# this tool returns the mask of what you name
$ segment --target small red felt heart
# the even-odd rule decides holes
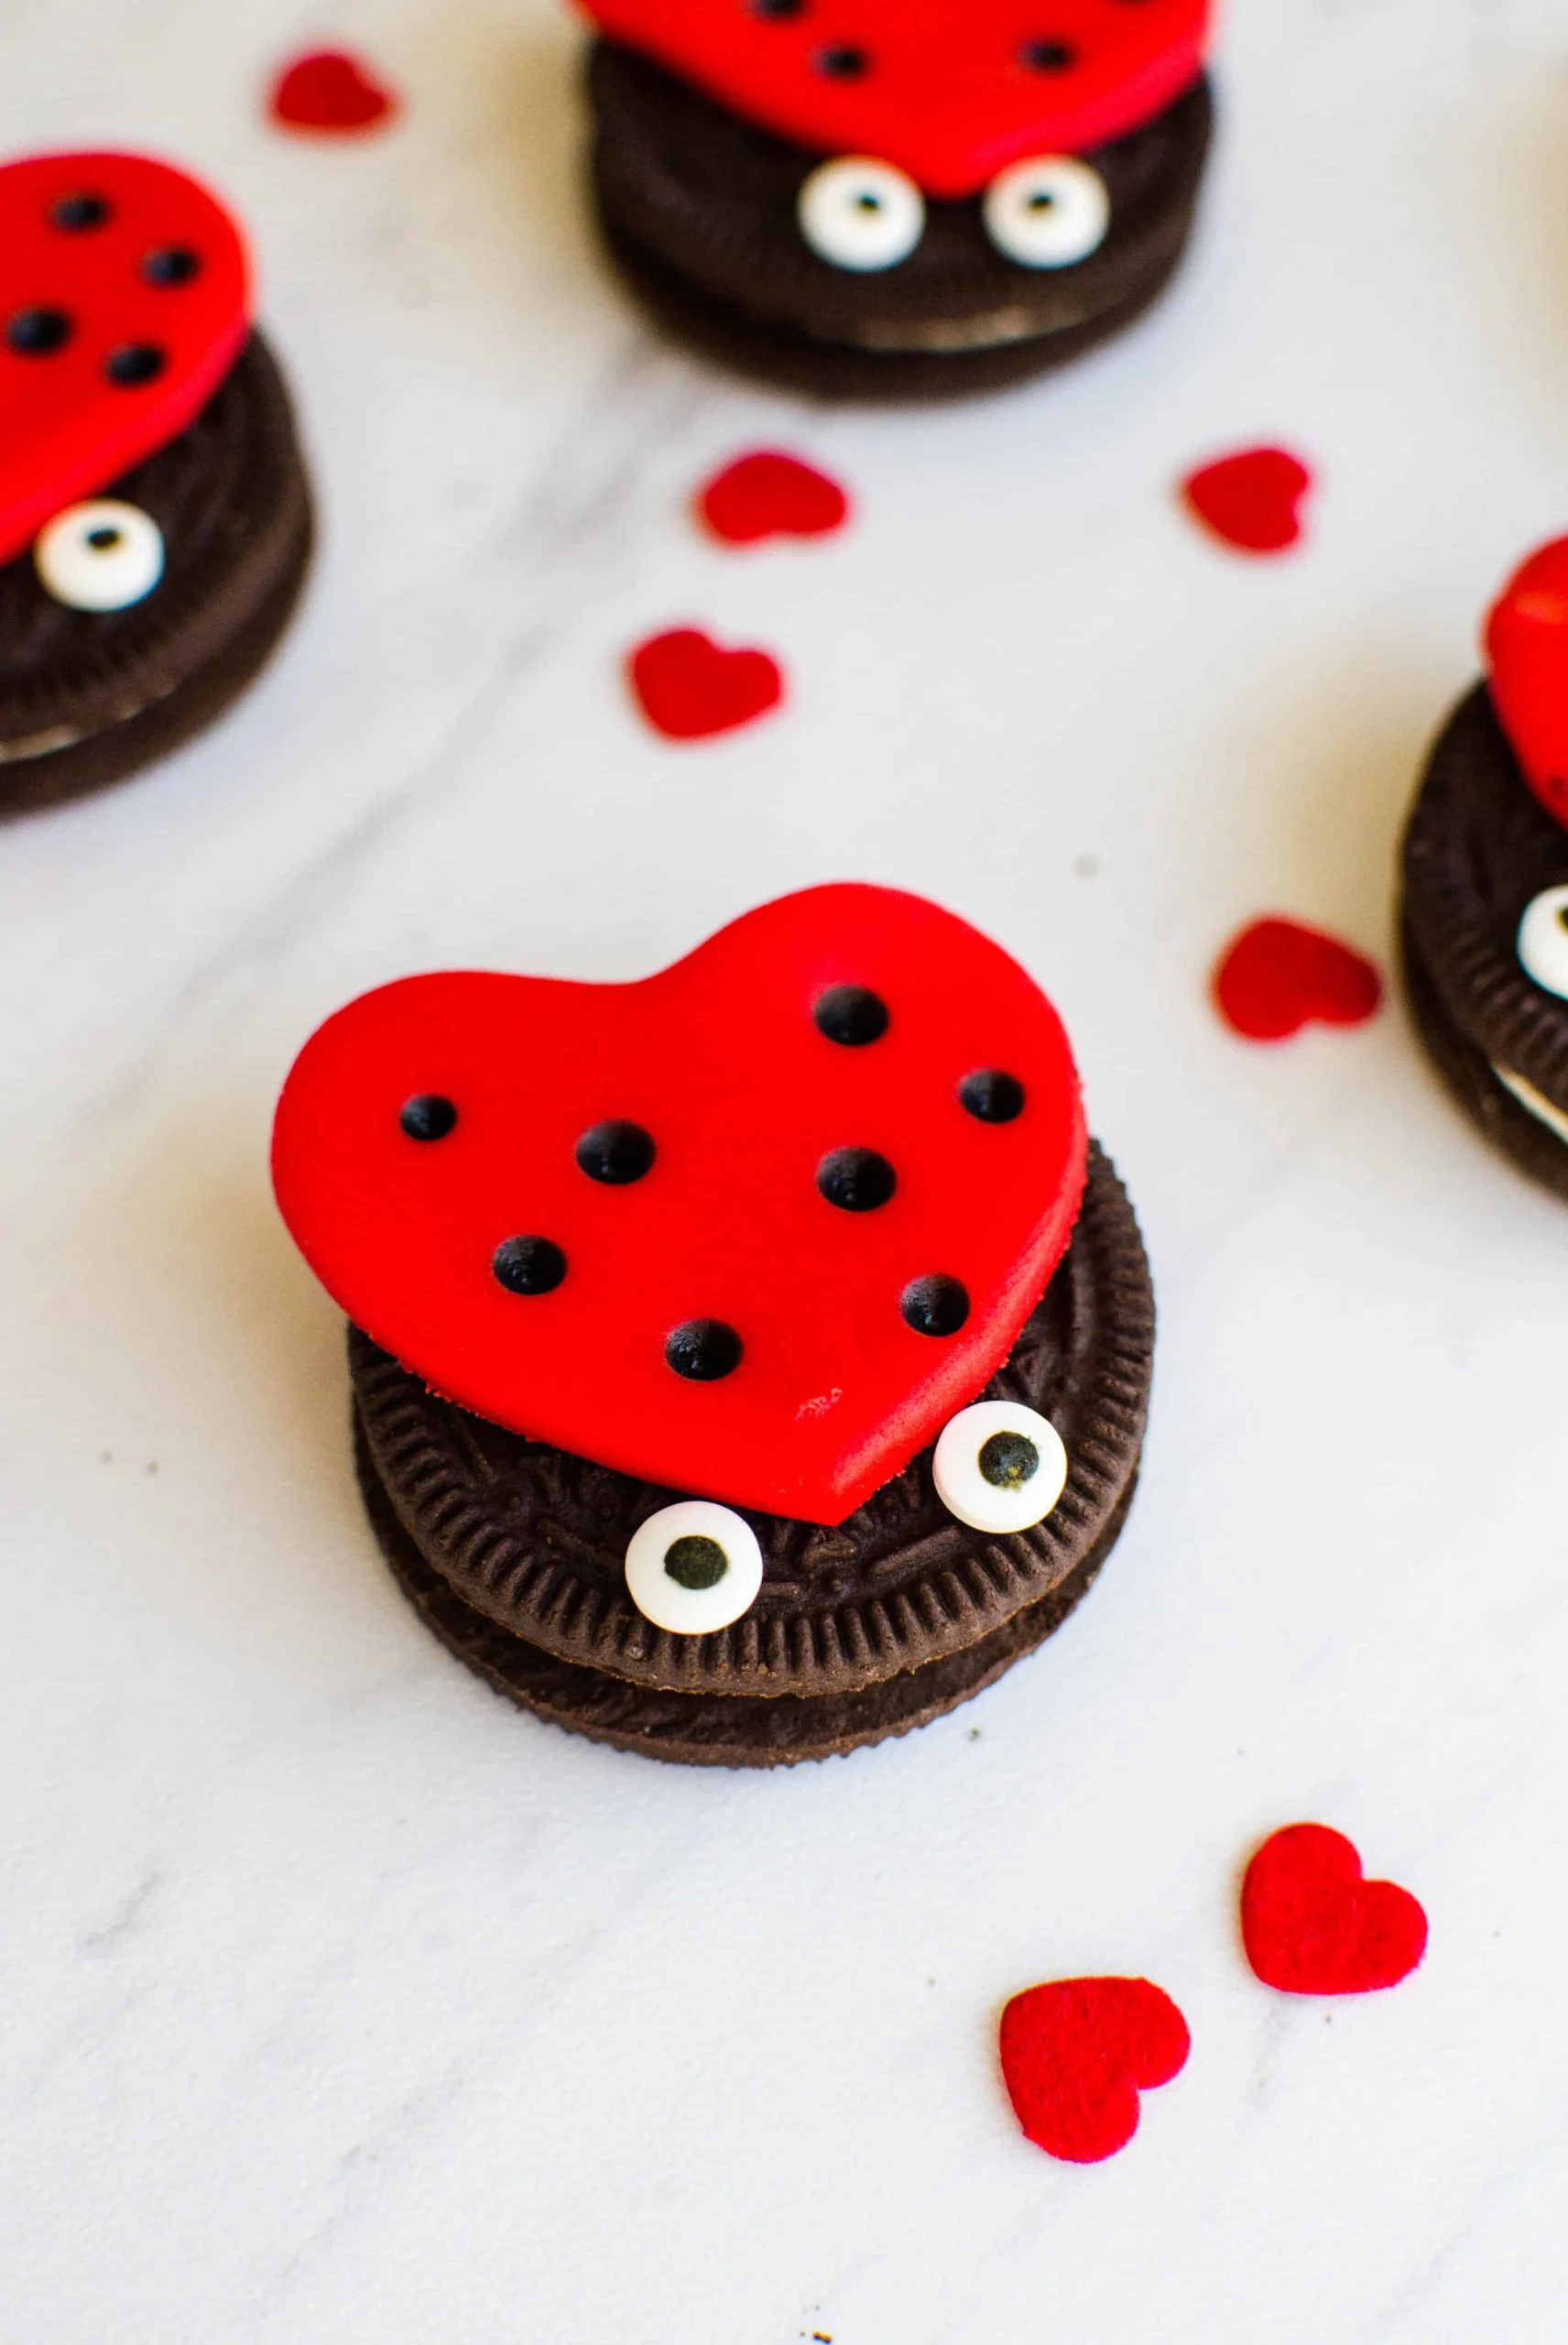
[[[1140,2113],[1139,2092],[1169,2083],[1183,2067],[1190,2050],[1190,2034],[1181,2011],[1162,1990],[1143,1979],[1113,1978],[1073,1979],[1038,1986],[1011,1999],[1002,2014],[999,2048],[1003,2078],[1020,2125],[1029,2139],[1055,2158],[1083,2164],[1100,2162],[1125,2147],[1137,2131]]]
[[[1376,1013],[1382,997],[1382,980],[1374,964],[1335,937],[1287,919],[1268,916],[1247,926],[1228,945],[1214,976],[1214,992],[1221,1014],[1235,1031],[1249,1040],[1271,1042],[1286,1039],[1312,1021],[1342,1027],[1363,1023]]]
[[[850,504],[844,489],[833,479],[786,453],[758,450],[735,460],[709,481],[699,495],[698,510],[710,531],[727,542],[746,545],[775,535],[814,537],[833,532],[844,525]]]
[[[783,695],[783,679],[777,662],[765,651],[755,649],[725,650],[700,629],[682,628],[667,631],[644,642],[630,655],[629,671],[634,693],[648,722],[670,739],[701,739],[746,725],[779,704]]]
[[[1356,1993],[1395,1986],[1418,1966],[1425,1950],[1429,1925],[1422,1907],[1410,1893],[1391,1882],[1364,1880],[1360,1858],[1351,1840],[1319,1824],[1300,1824],[1277,1831],[1259,1849],[1247,1868],[1241,1897],[1242,1933],[1249,1964],[1264,1984],[1304,1996]]]
[[[1152,118],[1195,81],[1202,68],[1211,0],[1052,0],[1045,10],[1025,0],[759,0],[748,8],[729,0],[583,0],[588,13],[609,37],[648,53],[737,113],[821,154],[870,156],[898,166],[933,194],[953,198],[975,192],[1009,164],[1029,157],[1082,153]]]
[[[1230,455],[1191,473],[1181,484],[1181,493],[1190,509],[1216,536],[1234,549],[1255,554],[1276,554],[1296,544],[1303,534],[1300,507],[1313,480],[1310,470],[1298,457],[1279,448],[1261,447]]]
[[[322,49],[304,54],[281,69],[269,93],[268,109],[273,120],[292,130],[321,135],[356,135],[387,125],[401,108],[399,100],[361,60],[344,51]]]
[[[1552,541],[1533,553],[1513,577],[1489,616],[1485,640],[1494,706],[1532,791],[1555,820],[1568,827],[1568,537]]]
[[[249,273],[245,251],[234,222],[206,190],[184,174],[144,157],[82,152],[28,159],[0,168],[0,562],[22,551],[53,514],[105,486],[186,429],[230,370],[248,333]]]
[[[1000,1366],[1066,1247],[1082,1193],[1087,1146],[1073,1056],[1054,1009],[1017,963],[964,922],[922,900],[877,887],[816,888],[747,913],[668,970],[637,983],[599,986],[463,971],[413,978],[376,990],[336,1014],[304,1048],[285,1086],[275,1126],[273,1175],[283,1216],[321,1281],[352,1318],[432,1387],[492,1421],[668,1488],[827,1524],[840,1522],[926,1444]],[[845,1210],[832,1197],[831,1166],[847,1151],[876,1155],[893,1187],[866,1209]],[[717,1364],[681,1367],[680,1331],[719,1329],[725,1340]],[[966,1078],[985,1070],[1008,1076],[1002,1119],[965,1096]],[[522,1246],[544,1276],[519,1288],[499,1259]],[[630,1147],[618,1170],[599,1168],[622,1140]]]

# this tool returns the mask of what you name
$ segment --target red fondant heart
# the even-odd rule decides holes
[[[1289,1038],[1311,1021],[1345,1027],[1364,1022],[1377,1012],[1383,991],[1379,973],[1371,962],[1334,937],[1290,920],[1270,916],[1249,924],[1229,944],[1214,974],[1214,989],[1219,1011],[1235,1031],[1250,1040],[1269,1042]]]
[[[648,723],[669,738],[682,740],[702,738],[746,725],[777,704],[783,695],[781,670],[768,653],[754,649],[725,650],[699,629],[681,628],[665,632],[641,644],[631,656],[629,669],[634,692]]]
[[[1493,704],[1531,791],[1555,820],[1568,826],[1568,537],[1540,548],[1516,573],[1489,616],[1486,641]]]
[[[300,1053],[277,1112],[273,1174],[283,1216],[319,1277],[350,1316],[432,1386],[486,1418],[674,1489],[822,1522],[838,1522],[931,1438],[1000,1365],[1067,1243],[1081,1192],[1087,1146],[1071,1050],[1051,1005],[1009,957],[961,921],[920,899],[877,888],[832,885],[782,900],[741,918],[670,969],[638,983],[598,986],[469,972],[411,978],[366,995],[330,1020]],[[824,1159],[849,1149],[875,1151],[895,1172],[895,1194],[874,1210],[841,1210],[818,1190]],[[644,1176],[613,1185],[579,1169],[582,1136],[611,1121],[639,1127],[657,1151]],[[692,1381],[667,1362],[673,1331],[712,1320],[739,1336],[740,1365],[715,1381]],[[509,1292],[492,1270],[497,1247],[516,1237],[544,1238],[564,1257],[565,1273],[548,1292]],[[886,1032],[856,1045],[826,1038],[816,1021],[824,992],[865,987],[887,1008]],[[960,1102],[964,1078],[985,1068],[1010,1073],[1023,1086],[1022,1111],[1007,1121],[981,1121]],[[406,1101],[428,1094],[453,1104],[456,1124],[438,1140],[408,1138],[398,1120]],[[919,1333],[903,1316],[910,1289],[951,1302],[953,1333]]]
[[[700,516],[715,535],[730,543],[750,543],[776,535],[811,537],[831,533],[843,526],[850,510],[846,495],[835,481],[788,453],[759,450],[735,460],[709,481],[698,497]]]
[[[248,334],[248,265],[238,229],[211,194],[185,174],[143,157],[82,152],[32,158],[0,168],[0,554],[5,562],[25,549],[44,523],[62,508],[103,488],[187,428],[233,365]]]
[[[1000,2028],[1000,2065],[1013,2107],[1026,2137],[1057,2159],[1093,2164],[1111,2156],[1130,2142],[1140,2119],[1139,2091],[1169,2083],[1184,2067],[1190,2049],[1190,2034],[1181,2011],[1162,1990],[1142,1979],[1087,1978],[1042,1984],[1015,1997],[1004,2010]]]
[[[735,0],[583,0],[604,33],[655,58],[746,118],[822,153],[870,155],[898,165],[934,195],[954,198],[974,192],[1007,166],[1029,156],[1080,153],[1151,119],[1194,81],[1202,68],[1210,0],[812,0],[806,5],[744,6]]]
[[[1258,1850],[1247,1869],[1240,1902],[1243,1937],[1250,1966],[1263,1983],[1298,1994],[1334,1995],[1368,1991],[1396,1985],[1420,1964],[1428,1940],[1425,1911],[1410,1893],[1391,1882],[1364,1880],[1358,1851],[1345,1836],[1317,1824],[1299,1824],[1278,1831]]]
[[[388,124],[399,109],[399,101],[356,56],[338,50],[317,50],[296,59],[279,71],[269,95],[269,111],[274,120],[289,129],[326,135],[359,134]]]
[[[1300,507],[1313,481],[1309,468],[1297,457],[1282,449],[1263,447],[1234,454],[1193,471],[1182,483],[1182,494],[1190,508],[1214,535],[1235,549],[1256,554],[1274,554],[1295,545],[1303,534]]]

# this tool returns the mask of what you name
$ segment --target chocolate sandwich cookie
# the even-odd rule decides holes
[[[1482,1133],[1536,1181],[1568,1197],[1568,542],[1563,540],[1532,557],[1511,583],[1487,624],[1488,678],[1454,712],[1432,752],[1404,839],[1400,918],[1405,983],[1418,1031],[1446,1087]]]
[[[184,742],[219,714],[258,671],[288,622],[310,564],[312,506],[288,395],[273,356],[249,322],[248,267],[236,227],[205,191],[163,165],[125,156],[71,155],[0,169],[0,219],[12,239],[0,262],[5,315],[0,336],[0,814],[33,810],[115,781]]]
[[[683,1762],[766,1766],[825,1756],[909,1730],[975,1694],[1052,1631],[1090,1586],[1124,1523],[1137,1478],[1151,1371],[1154,1305],[1134,1213],[1107,1160],[1087,1141],[1071,1052],[1050,1003],[1006,954],[937,907],[881,889],[833,886],[761,908],[656,978],[601,987],[461,973],[380,988],[332,1019],[300,1054],[278,1110],[273,1170],[281,1209],[311,1265],[348,1313],[356,1451],[370,1520],[397,1578],[435,1634],[501,1691],[547,1718],[626,1749]]]
[[[1197,0],[1057,0],[1049,33],[1022,29],[1013,0],[917,22],[875,0],[746,9],[714,0],[588,0],[605,34],[590,58],[593,195],[609,250],[633,288],[665,323],[711,354],[773,381],[841,397],[942,397],[1012,383],[1079,355],[1135,320],[1165,288],[1187,245],[1214,112],[1202,62],[1207,5]]]

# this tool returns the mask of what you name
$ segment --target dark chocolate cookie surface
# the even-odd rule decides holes
[[[1568,1196],[1568,1140],[1553,1122],[1554,1114],[1568,1126],[1568,1000],[1534,980],[1519,957],[1520,922],[1536,898],[1568,884],[1568,836],[1530,791],[1484,685],[1477,687],[1454,712],[1433,751],[1404,836],[1401,909],[1406,980],[1416,1021],[1439,1072],[1465,1110],[1487,1137],[1536,1178]]]
[[[164,542],[164,573],[151,592],[125,609],[97,612],[71,608],[46,592],[29,551],[0,568],[0,813],[28,810],[113,782],[176,747],[219,714],[259,669],[288,621],[309,566],[312,538],[311,503],[287,390],[261,337],[254,335],[231,373],[187,431],[102,492],[104,496],[139,507],[157,524]]]
[[[667,1718],[670,1739],[734,1763],[771,1764],[899,1731],[972,1693],[1055,1626],[1088,1585],[1120,1526],[1137,1474],[1152,1366],[1153,1311],[1148,1267],[1132,1210],[1109,1163],[1096,1149],[1073,1242],[987,1397],[1020,1399],[1051,1419],[1069,1451],[1068,1486],[1046,1522],[1024,1534],[994,1537],[965,1529],[937,1499],[928,1449],[837,1529],[749,1514],[766,1559],[762,1591],[751,1610],[726,1631],[678,1638],[649,1624],[625,1592],[624,1560],[632,1531],[676,1495],[494,1427],[435,1396],[355,1330],[351,1359],[366,1495],[390,1559],[432,1627],[493,1681],[526,1703],[593,1734],[613,1715],[637,1748],[660,1741],[649,1720]],[[797,1751],[786,1725],[791,1717],[812,1747]]]
[[[1083,157],[1103,180],[1112,211],[1105,240],[1086,259],[1061,268],[1030,268],[1009,259],[986,234],[981,198],[928,202],[924,233],[908,259],[875,272],[835,267],[810,249],[797,224],[800,188],[822,158],[747,124],[647,60],[603,41],[593,51],[589,79],[594,113],[593,189],[611,250],[636,289],[674,328],[746,369],[842,396],[941,396],[1018,379],[1079,354],[1130,322],[1163,290],[1187,242],[1212,131],[1213,99],[1203,80],[1150,124]]]

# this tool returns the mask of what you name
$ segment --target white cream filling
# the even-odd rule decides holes
[[[1568,1113],[1558,1107],[1523,1077],[1494,1062],[1490,1066],[1498,1082],[1533,1116],[1561,1140],[1568,1145]]]

